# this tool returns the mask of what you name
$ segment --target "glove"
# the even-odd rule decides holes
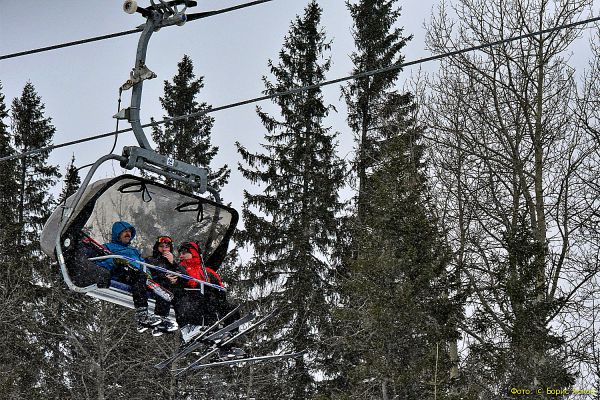
[[[119,258],[115,258],[113,262],[115,266],[123,268],[127,268],[129,267],[129,263],[125,260]]]

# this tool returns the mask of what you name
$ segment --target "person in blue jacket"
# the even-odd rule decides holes
[[[148,309],[148,298],[146,284],[147,276],[140,266],[121,259],[108,259],[98,264],[110,270],[112,279],[125,283],[131,286],[134,305],[136,310],[137,331],[141,333],[145,331],[149,328],[161,324],[162,320],[159,316],[149,314]],[[110,242],[104,244],[104,247],[108,249],[112,254],[125,256],[140,261],[144,261],[139,250],[130,245],[136,234],[136,230],[131,224],[125,221],[117,221],[112,226],[112,238]]]

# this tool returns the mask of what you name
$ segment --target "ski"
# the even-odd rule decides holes
[[[298,358],[302,356],[305,352],[298,352],[289,354],[273,355],[241,358],[237,359],[196,365],[188,369],[191,370],[196,370],[206,368],[244,363],[252,363],[259,362],[276,360],[290,358]]]
[[[151,264],[129,257],[121,255],[108,254],[103,256],[93,257],[87,258],[91,261],[96,261],[108,259],[119,259],[127,261],[129,264],[128,268],[142,270],[144,269],[136,266],[137,265],[142,266],[158,271],[166,273],[180,277],[186,280],[196,282],[202,286],[200,287],[208,287],[224,292],[228,291],[224,287],[194,278],[188,275],[177,272],[161,267]]]
[[[173,362],[182,357],[197,349],[200,345],[205,344],[203,338],[216,328],[228,318],[230,317],[242,307],[239,305],[223,317],[210,326],[200,334],[189,342],[181,347],[176,353],[167,359],[158,364],[154,366],[157,369],[161,370],[172,364]]]
[[[239,332],[225,341],[216,345],[210,350],[199,358],[186,367],[174,371],[176,376],[181,376],[195,366],[199,365],[203,361],[210,358],[217,353],[223,347],[231,343],[255,329],[259,326],[263,324],[274,316],[277,310],[274,310],[269,313],[250,326],[244,330]]]
[[[215,341],[221,338],[225,334],[237,328],[245,323],[252,321],[256,316],[253,312],[247,314],[239,319],[226,326],[211,334],[203,338],[198,338],[206,342],[211,341]]]
[[[243,324],[248,322],[254,319],[256,317],[252,312],[246,315],[207,337],[204,336],[211,330],[206,330],[199,336],[193,340],[193,342],[182,351],[180,353],[176,359],[183,357],[189,354],[195,350],[199,347],[203,345],[209,345],[210,341],[220,337],[224,334],[238,327]]]
[[[174,294],[153,280],[149,278],[146,279],[146,284],[147,288],[151,290],[156,295],[160,297],[168,302],[172,301],[174,297]]]

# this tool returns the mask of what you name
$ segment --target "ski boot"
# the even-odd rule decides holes
[[[137,329],[138,333],[142,333],[149,329],[150,327],[154,327],[158,325],[162,322],[162,318],[158,316],[149,314],[147,307],[141,307],[136,309],[136,315]]]
[[[160,336],[164,333],[170,333],[175,331],[179,328],[176,322],[172,322],[169,318],[165,317],[161,317],[162,320],[161,323],[153,328],[152,335],[156,337]]]
[[[196,337],[200,335],[206,328],[204,325],[188,325],[190,324],[186,325],[180,329],[181,333],[182,340],[184,345],[190,342]]]

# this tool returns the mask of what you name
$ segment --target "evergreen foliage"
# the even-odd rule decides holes
[[[18,188],[17,181],[17,160],[10,160],[3,163],[0,169],[0,206],[2,210],[14,210],[17,203]],[[7,124],[9,115],[2,90],[2,86],[0,82],[0,154],[3,156],[9,156],[14,155],[15,151]],[[2,212],[0,215],[0,246],[4,249],[15,244],[16,214],[13,212]],[[3,253],[0,259],[4,262]]]
[[[20,245],[29,249],[38,247],[37,236],[50,213],[54,200],[49,190],[60,176],[57,166],[46,165],[49,151],[43,151],[19,160],[19,187],[18,220],[18,224]],[[51,123],[51,119],[44,116],[45,107],[32,84],[28,82],[24,87],[21,97],[13,100],[11,117],[15,145],[21,153],[51,145],[55,129]]]
[[[8,375],[2,374],[2,387],[7,396],[37,398],[57,397],[64,393],[65,381],[51,372],[57,370],[60,352],[52,332],[56,326],[48,300],[52,293],[49,260],[39,252],[39,234],[54,202],[48,192],[59,176],[57,167],[47,165],[48,151],[21,159],[14,163],[16,173],[4,183],[9,184],[14,192],[12,207],[7,208],[13,211],[15,227],[11,234],[14,239],[12,245],[5,249],[3,258],[7,261],[3,266],[7,271],[6,302],[2,347],[8,350],[3,356],[3,365],[10,371]],[[20,98],[13,99],[11,111],[11,142],[19,152],[50,145],[54,130],[50,118],[44,117],[44,106],[31,83],[26,83]],[[26,355],[30,363],[24,364],[19,360]]]
[[[447,391],[449,363],[446,349],[448,341],[457,338],[452,323],[459,310],[449,296],[449,284],[446,272],[450,254],[437,227],[437,221],[430,209],[423,157],[422,132],[410,115],[415,107],[410,95],[405,95],[406,106],[400,109],[382,132],[384,139],[380,147],[380,157],[369,180],[372,191],[365,217],[355,238],[361,250],[357,258],[350,262],[349,278],[341,286],[342,297],[348,300],[346,307],[340,308],[338,315],[341,328],[354,334],[341,338],[341,345],[347,353],[359,356],[348,359],[354,362],[348,372],[346,386],[339,390],[355,396],[360,393],[391,398],[433,398],[434,385],[438,394]]]
[[[278,318],[269,324],[274,328],[266,334],[267,342],[259,351],[263,354],[270,350],[293,351],[309,350],[308,355],[285,368],[281,365],[273,364],[249,371],[255,383],[249,395],[259,398],[310,398],[314,393],[316,367],[322,355],[322,338],[330,328],[328,275],[331,271],[325,257],[333,245],[336,232],[336,215],[341,207],[337,194],[344,177],[343,163],[335,155],[335,135],[322,125],[332,107],[325,106],[320,89],[274,99],[281,116],[280,120],[259,108],[258,114],[267,131],[264,154],[252,154],[238,143],[238,149],[248,166],[239,166],[243,176],[252,183],[262,186],[263,192],[259,194],[244,193],[243,217],[246,230],[239,235],[241,243],[252,246],[255,255],[243,270],[251,286],[251,293],[265,309],[279,308]],[[292,23],[279,55],[279,63],[269,62],[269,68],[276,81],[264,80],[267,94],[290,88],[314,84],[322,80],[330,65],[330,58],[323,58],[331,46],[320,26],[321,10],[316,1],[310,1],[302,17],[298,16]]]
[[[210,167],[213,159],[218,151],[218,147],[211,145],[211,131],[214,124],[214,118],[208,115],[203,115],[196,118],[183,119],[165,124],[164,129],[158,126],[153,126],[152,137],[157,146],[157,151],[162,154],[172,156],[176,159],[191,164],[206,167]],[[198,103],[197,97],[204,86],[204,77],[195,79],[192,60],[185,54],[183,58],[178,64],[178,71],[172,82],[164,81],[164,96],[160,98],[160,102],[168,117],[172,117],[210,110],[211,106],[204,102]],[[227,183],[230,175],[230,169],[225,165],[215,170],[210,169],[209,178],[209,185],[218,190]],[[181,188],[186,186],[180,183],[173,183],[167,178],[166,182]]]
[[[4,212],[0,213],[0,260],[2,267],[0,271],[0,306],[3,311],[0,317],[0,330],[3,334],[0,340],[0,344],[4,350],[0,354],[0,393],[12,393],[15,389],[16,381],[11,375],[11,371],[14,366],[13,357],[19,354],[15,349],[19,342],[13,327],[14,319],[19,317],[21,303],[23,299],[19,295],[11,286],[15,280],[14,276],[18,267],[16,260],[16,254],[12,251],[17,243],[16,236],[16,210],[18,191],[16,161],[6,161],[0,169],[0,204]],[[0,91],[0,154],[9,156],[15,153],[7,123],[8,114],[4,95]]]
[[[63,203],[68,197],[76,193],[79,188],[81,184],[81,179],[77,168],[75,165],[75,155],[73,154],[71,162],[67,167],[66,172],[64,179],[64,184],[63,189],[58,199],[59,204]]]
[[[397,69],[392,71],[350,81],[343,91],[348,108],[348,122],[358,144],[353,170],[358,181],[357,208],[357,217],[361,222],[364,208],[368,206],[371,196],[368,180],[369,172],[378,156],[378,146],[380,130],[390,107],[396,107],[399,100],[393,87],[401,70]],[[403,37],[403,29],[394,26],[400,15],[400,11],[396,6],[397,0],[360,0],[357,4],[346,3],[354,22],[353,36],[355,41],[356,51],[351,54],[351,59],[354,65],[353,74],[386,67],[390,65],[403,62],[404,58],[401,51],[411,37]]]
[[[503,289],[498,295],[498,300],[504,304],[510,304],[511,314],[505,322],[512,328],[505,343],[496,347],[493,352],[483,343],[474,343],[471,347],[465,368],[470,374],[473,370],[486,371],[480,374],[479,379],[493,381],[500,388],[499,392],[507,393],[514,387],[528,387],[533,382],[552,382],[554,387],[570,387],[575,384],[574,376],[565,368],[566,358],[564,352],[565,340],[563,336],[555,333],[547,327],[544,318],[557,310],[558,301],[548,301],[540,302],[535,284],[535,266],[537,254],[542,251],[526,222],[527,214],[523,213],[519,218],[519,225],[511,232],[506,234],[504,238],[508,252],[507,257],[494,259],[490,266],[498,279],[498,286]],[[472,331],[480,337],[500,336],[485,314],[479,310],[475,313]]]
[[[238,169],[256,189],[245,191],[242,215],[246,227],[235,239],[254,253],[246,262],[235,248],[219,271],[230,288],[229,299],[246,297],[259,315],[277,309],[276,317],[247,339],[249,355],[307,351],[301,359],[201,371],[180,379],[165,372],[157,374],[152,366],[178,348],[179,335],[156,337],[135,332],[132,311],[67,290],[55,263],[39,252],[39,233],[52,208],[74,193],[81,183],[73,154],[57,203],[50,193],[60,176],[58,167],[48,165],[48,151],[2,163],[0,170],[0,323],[0,397],[11,399],[132,399],[251,398],[260,399],[353,398],[468,400],[506,397],[511,388],[577,386],[576,364],[598,383],[600,367],[594,316],[598,290],[598,135],[595,93],[575,104],[575,76],[562,55],[577,35],[573,30],[528,38],[480,53],[458,54],[440,63],[441,78],[430,86],[427,142],[412,93],[401,93],[395,88],[400,69],[352,81],[342,89],[348,108],[348,123],[358,145],[352,168],[357,194],[352,208],[344,216],[338,194],[345,182],[344,164],[336,155],[336,136],[325,122],[333,107],[325,104],[320,88],[273,99],[274,111],[256,108],[266,132],[262,152],[254,153],[237,143],[244,162]],[[517,3],[498,0],[469,0],[454,9],[461,25],[455,38],[442,5],[428,38],[437,54],[454,50],[454,43],[474,45],[482,38],[507,37],[577,21],[592,0],[565,2],[558,8],[547,2]],[[330,66],[330,43],[321,25],[321,10],[317,0],[310,0],[302,15],[293,19],[277,61],[269,61],[270,76],[263,78],[266,94],[322,82]],[[354,25],[353,74],[404,62],[402,50],[410,38],[397,25],[400,15],[399,0],[346,0]],[[51,145],[55,130],[32,83],[27,83],[8,111],[0,83],[0,157]],[[154,127],[152,135],[159,152],[194,165],[209,167],[219,149],[210,143],[214,118],[206,115]],[[191,59],[184,55],[171,82],[165,81],[161,105],[169,117],[210,110],[211,106],[197,100],[205,80],[195,76]],[[209,174],[209,184],[219,190],[231,174],[226,164]],[[442,223],[434,211],[431,186],[438,190],[436,201]],[[460,372],[456,343],[464,343]],[[181,183],[159,178],[179,189],[192,190]],[[575,119],[589,107],[594,118]],[[428,143],[435,146],[427,160]]]
[[[354,168],[359,183],[355,214],[346,219],[350,234],[341,244],[346,250],[340,250],[342,269],[339,291],[341,302],[336,314],[336,343],[335,358],[343,360],[339,369],[331,368],[331,389],[336,397],[426,398],[435,391],[441,394],[443,386],[448,384],[448,370],[447,341],[456,337],[451,321],[457,310],[450,300],[446,267],[449,261],[449,253],[430,207],[422,143],[423,130],[414,119],[416,105],[410,93],[398,94],[393,87],[400,71],[395,71],[357,80],[343,88],[349,111],[348,123],[357,136],[358,148]],[[395,25],[400,15],[396,0],[363,0],[355,4],[346,3],[354,20],[354,35],[357,51],[352,54],[354,73],[380,68],[403,61],[401,50],[409,39]]]

